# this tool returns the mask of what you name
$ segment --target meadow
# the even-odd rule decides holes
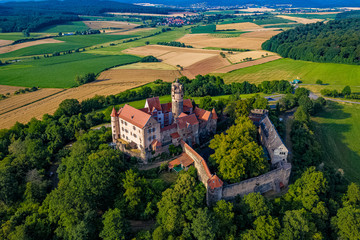
[[[294,21],[289,20],[280,18],[275,16],[270,16],[272,17],[261,18],[245,17],[241,17],[229,19],[220,20],[219,23],[221,25],[226,24],[239,23],[250,22],[254,23],[258,25],[272,24],[289,23],[293,23]],[[256,20],[253,20],[254,19]]]
[[[113,41],[134,37],[133,35],[120,35],[98,34],[92,35],[80,35],[57,37],[53,39],[55,39],[64,42],[53,44],[55,43],[47,44],[43,44],[24,48],[11,52],[3,54],[0,54],[0,58],[10,58],[22,56],[30,56],[35,55],[50,54],[56,52],[60,52],[82,48],[100,44]]]
[[[69,88],[74,86],[75,84],[74,80],[77,75],[83,75],[90,72],[98,73],[108,68],[115,66],[137,62],[141,58],[130,55],[112,55],[108,56],[104,55],[98,55],[86,53],[74,53],[71,54],[48,58],[43,58],[36,60],[25,61],[0,67],[0,84],[6,85],[30,87],[35,86],[43,88]]]
[[[334,14],[285,14],[286,16],[297,17],[312,19],[318,19],[331,20],[335,19],[337,14],[336,13]]]
[[[85,25],[84,22],[80,21],[71,21],[73,22],[68,22],[64,24],[57,25],[48,27],[45,28],[40,30],[40,32],[49,33],[56,33],[63,32],[61,33],[71,32],[82,31],[86,31],[88,28],[89,27]]]
[[[359,142],[360,136],[360,105],[350,104],[342,104],[330,102],[325,111],[320,113],[313,118],[316,133],[322,146],[324,159],[332,167],[344,173],[345,178],[350,181],[360,183],[360,146]]]
[[[23,33],[19,32],[13,32],[9,33],[0,33],[0,40],[11,40],[13,41],[21,39],[26,39],[28,38],[26,37],[24,37]],[[42,33],[30,33],[30,37],[28,37],[29,38],[36,38],[43,37],[50,34]]]
[[[288,80],[299,79],[306,84],[315,84],[317,80],[321,80],[328,85],[325,87],[330,88],[334,86],[343,87],[347,85],[356,87],[360,85],[360,66],[354,65],[327,63],[318,63],[288,59],[280,59],[275,61],[237,70],[227,73],[218,75],[222,76],[227,83],[248,81],[252,83],[259,83],[266,80]]]
[[[197,34],[210,33],[214,33],[216,30],[216,25],[212,24],[211,25],[199,26],[201,25],[192,28],[191,31],[192,34]]]

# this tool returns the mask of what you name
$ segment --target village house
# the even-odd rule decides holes
[[[114,107],[111,116],[111,122],[113,142],[117,145],[119,149],[132,156],[140,158],[146,162],[150,158],[168,150],[168,148],[171,144],[178,146],[182,140],[190,145],[199,144],[201,140],[207,138],[216,133],[217,119],[218,117],[214,109],[210,112],[193,106],[191,99],[183,99],[184,92],[183,85],[177,81],[172,84],[171,92],[172,102],[163,104],[160,103],[159,97],[147,98],[144,108],[140,109],[134,108],[126,104],[116,112]]]

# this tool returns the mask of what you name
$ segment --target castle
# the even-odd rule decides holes
[[[143,109],[137,109],[126,104],[117,111],[113,108],[111,115],[111,125],[113,142],[117,145],[119,149],[132,156],[140,158],[146,163],[148,159],[161,153],[168,151],[168,146],[173,145],[178,146],[182,140],[190,145],[199,144],[202,139],[205,139],[216,132],[217,121],[218,117],[214,108],[211,112],[193,106],[191,99],[183,99],[184,92],[183,85],[177,80],[172,84],[171,91],[172,102],[163,104],[160,104],[159,97],[147,98]]]

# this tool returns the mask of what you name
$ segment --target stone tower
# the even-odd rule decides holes
[[[183,111],[183,85],[180,83],[179,82],[178,78],[175,83],[172,84],[171,94],[172,98],[172,110],[173,118],[176,119]]]
[[[115,109],[114,107],[110,116],[111,116],[111,120],[112,136],[112,137],[114,143],[116,139],[120,138],[120,132],[119,119],[118,114]]]

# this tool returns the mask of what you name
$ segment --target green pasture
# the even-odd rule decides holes
[[[300,24],[283,24],[279,25],[272,25],[262,26],[265,28],[291,28],[296,27],[302,25]]]
[[[248,81],[252,83],[259,83],[266,80],[287,80],[300,79],[305,84],[315,84],[317,80],[321,80],[327,84],[327,88],[336,87],[334,86],[341,88],[347,85],[354,87],[356,86],[360,86],[360,65],[352,65],[329,63],[318,63],[288,59],[280,59],[275,61],[274,61],[237,70],[223,74],[215,74],[222,76],[227,83]]]
[[[330,20],[335,19],[337,14],[336,13],[334,14],[285,14],[283,15],[294,17],[306,18],[311,19],[319,19]]]
[[[0,33],[0,40],[10,40],[15,41],[21,39],[28,39],[25,37],[24,37],[23,33],[19,32],[12,32],[10,33]],[[30,37],[27,37],[30,38],[36,38],[43,37],[49,34],[41,33],[30,33]]]
[[[84,53],[74,53],[71,54],[54,57],[25,61],[3,66],[0,66],[0,84],[7,85],[28,87],[37,86],[43,88],[69,88],[74,86],[75,84],[74,80],[77,75],[83,75],[91,72],[98,73],[108,68],[120,65],[132,63],[139,61],[141,58],[130,55],[112,55],[108,56],[104,55],[99,55]]]
[[[216,25],[212,24],[211,25],[197,26],[191,29],[191,33],[196,34],[210,33],[214,33],[216,30]]]
[[[60,43],[55,43],[43,44],[29,47],[21,49],[11,52],[3,54],[0,54],[0,58],[10,58],[24,56],[41,55],[46,54],[50,54],[56,52],[61,52],[70,50],[74,50],[78,48],[82,48],[96,45],[108,42],[134,37],[133,35],[119,35],[97,34],[91,35],[78,35],[58,37],[54,38],[64,42]]]
[[[85,31],[90,28],[81,21],[71,21],[73,22],[68,22],[66,23],[48,27],[41,29],[40,32],[49,33],[57,33],[61,32],[63,33],[81,31]]]
[[[311,118],[314,122],[316,133],[322,146],[324,159],[331,166],[344,172],[345,179],[359,183],[360,183],[360,123],[360,105],[352,104],[342,104],[330,102],[325,111],[320,113],[315,117]]]
[[[281,18],[274,16],[268,16],[270,17],[265,17],[261,18],[257,17],[253,18],[254,17],[240,17],[228,19],[224,19],[223,21],[219,21],[219,24],[227,24],[236,23],[251,22],[259,25],[270,24],[290,23],[296,22],[291,20]]]

